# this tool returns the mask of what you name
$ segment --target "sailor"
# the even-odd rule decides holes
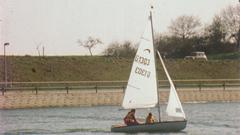
[[[130,113],[129,111],[128,113],[124,118],[124,123],[129,126],[130,125],[135,125],[139,124],[136,119],[135,116],[135,109],[131,109]]]
[[[146,120],[146,124],[151,124],[155,122],[155,119],[151,112],[150,112],[147,117]]]

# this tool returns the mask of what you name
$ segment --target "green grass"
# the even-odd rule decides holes
[[[233,59],[240,60],[240,52],[235,52],[233,53],[226,53],[213,55],[209,55],[208,58],[211,59],[217,60],[218,59]]]
[[[9,81],[31,81],[29,82],[36,81],[97,81],[106,80],[110,81],[117,80],[128,80],[130,72],[133,59],[118,58],[98,56],[91,57],[89,56],[73,56],[55,57],[55,56],[40,58],[42,57],[24,56],[14,56],[6,58],[8,59],[8,71]],[[240,60],[220,60],[198,61],[191,60],[173,59],[169,59],[165,61],[165,62],[170,74],[173,79],[233,79],[240,78]],[[158,60],[157,63],[158,79],[167,79]],[[3,81],[3,66],[1,66],[0,71],[0,81]],[[0,65],[3,65],[2,57],[0,57]]]

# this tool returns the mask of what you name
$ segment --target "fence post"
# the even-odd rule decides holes
[[[38,94],[38,89],[39,88],[35,87],[36,95]]]
[[[123,93],[125,93],[125,86],[121,87],[123,88]]]
[[[69,88],[70,87],[66,86],[67,94],[69,93]]]
[[[203,90],[202,89],[202,83],[200,81],[199,86],[199,91]]]
[[[2,93],[3,96],[4,94],[5,88],[4,90],[3,86],[1,89]]]
[[[224,80],[223,85],[223,89],[225,92],[226,86],[225,82],[226,83]]]
[[[98,91],[98,86],[96,84],[95,88],[97,94]]]

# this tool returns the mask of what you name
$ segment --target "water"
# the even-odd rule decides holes
[[[77,135],[81,134],[86,135],[92,135],[111,134],[110,129],[111,125],[114,124],[121,123],[124,116],[127,112],[127,110],[119,110],[120,108],[116,106],[101,106],[99,107],[91,107],[59,108],[26,109],[8,110],[0,110],[0,134],[12,135],[37,134],[60,135],[58,134],[71,135]],[[219,135],[217,134],[226,135],[238,135],[240,132],[240,103],[207,103],[205,104],[184,104],[183,106],[187,116],[188,120],[187,128],[181,132],[177,133],[163,133],[169,135],[201,135],[205,134],[210,135]],[[157,112],[156,108],[151,110],[141,110],[137,110],[136,115],[137,117],[144,118],[147,114],[148,111],[154,112],[157,116]],[[123,133],[113,133],[119,135],[126,135]],[[147,133],[139,133],[139,135],[149,134]]]

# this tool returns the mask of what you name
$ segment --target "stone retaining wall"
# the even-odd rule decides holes
[[[6,109],[29,108],[50,107],[83,106],[87,106],[110,105],[119,105],[122,103],[123,93],[122,91],[115,92],[111,91],[103,91],[96,93],[93,91],[70,91],[68,94],[64,91],[40,91],[36,94],[35,92],[29,91],[21,91],[23,92],[15,91],[7,92],[3,95],[0,95],[0,109]],[[205,90],[201,91],[193,90],[179,90],[178,93],[181,101],[186,103],[187,102],[236,102],[240,101],[240,90]],[[165,103],[168,98],[168,92],[163,90],[160,94],[160,99],[161,103]]]

